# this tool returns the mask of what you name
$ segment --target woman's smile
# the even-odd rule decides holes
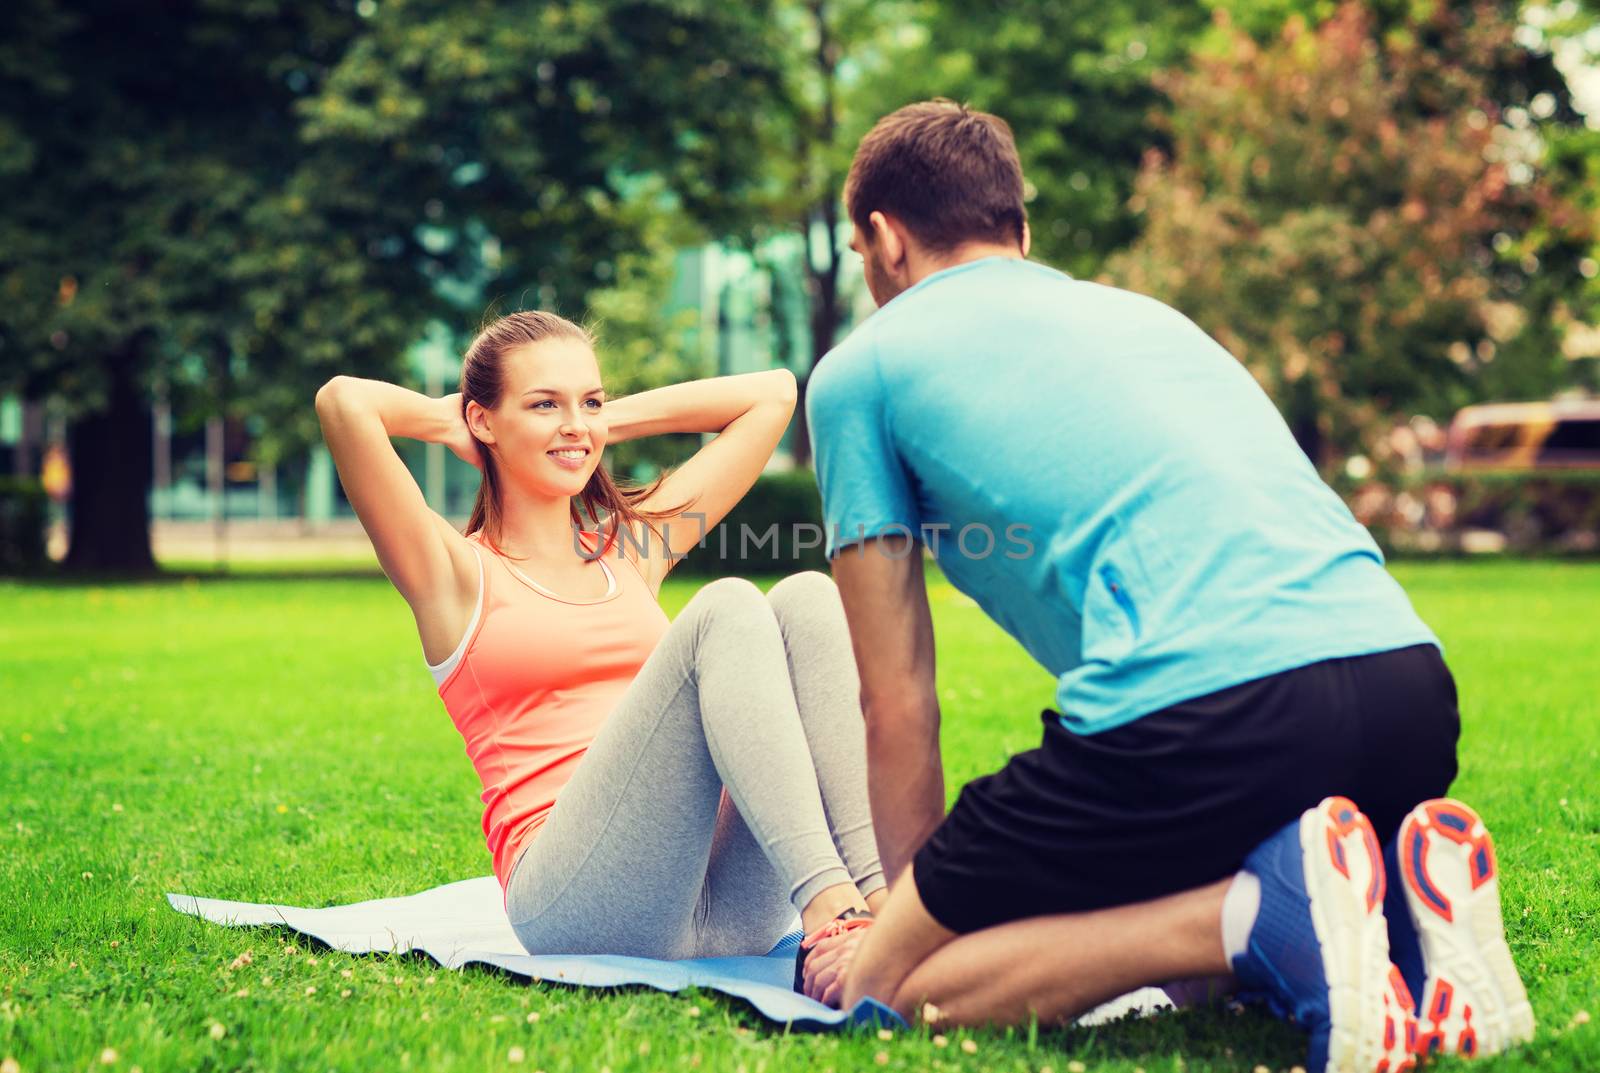
[[[554,449],[546,452],[549,457],[562,467],[572,470],[580,470],[585,466],[590,449],[584,447]]]

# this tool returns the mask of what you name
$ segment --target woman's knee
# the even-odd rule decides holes
[[[748,579],[734,576],[725,576],[711,581],[702,586],[691,600],[690,605],[729,606],[750,605],[761,601],[763,597],[759,588]]]
[[[724,625],[747,629],[753,621],[772,620],[772,610],[759,588],[746,579],[737,577],[724,577],[712,581],[703,586],[685,607],[683,615],[703,627]]]
[[[829,575],[816,571],[806,571],[785,577],[775,585],[766,596],[781,622],[814,621],[828,629],[842,628],[844,621],[842,604],[837,587]]]

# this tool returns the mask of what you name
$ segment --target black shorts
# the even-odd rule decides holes
[[[1022,918],[1125,905],[1201,886],[1233,874],[1256,845],[1329,795],[1348,795],[1367,814],[1385,843],[1414,804],[1445,793],[1455,776],[1459,723],[1455,682],[1434,645],[1421,645],[1377,654],[1315,663],[1190,700],[1096,735],[1080,735],[1062,727],[1055,712],[1045,711],[1043,744],[1013,757],[1002,770],[965,785],[952,811],[913,858],[914,876],[922,901],[940,924],[963,933]]]

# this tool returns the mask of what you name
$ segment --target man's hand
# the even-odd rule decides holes
[[[862,941],[856,949],[851,950],[843,971],[844,987],[837,1000],[844,1007],[852,1006],[863,997],[870,996],[894,1008],[910,1022],[924,1001],[942,1000],[944,996],[913,993],[907,990],[907,978],[937,950],[956,938],[956,934],[937,922],[923,904],[912,873],[909,869],[902,880],[895,884],[873,927],[861,929]]]
[[[837,1008],[845,990],[846,977],[861,941],[870,928],[856,928],[820,940],[810,952],[805,963],[803,993],[831,1007]]]

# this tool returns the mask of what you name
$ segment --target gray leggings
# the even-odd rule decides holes
[[[728,577],[706,584],[675,619],[600,731],[507,881],[507,911],[518,938],[529,953],[603,953],[671,959],[765,953],[793,924],[795,911],[828,886],[853,882],[864,896],[885,886],[870,819],[858,678],[839,596],[830,578],[812,571],[783,579],[765,596],[750,582]]]

